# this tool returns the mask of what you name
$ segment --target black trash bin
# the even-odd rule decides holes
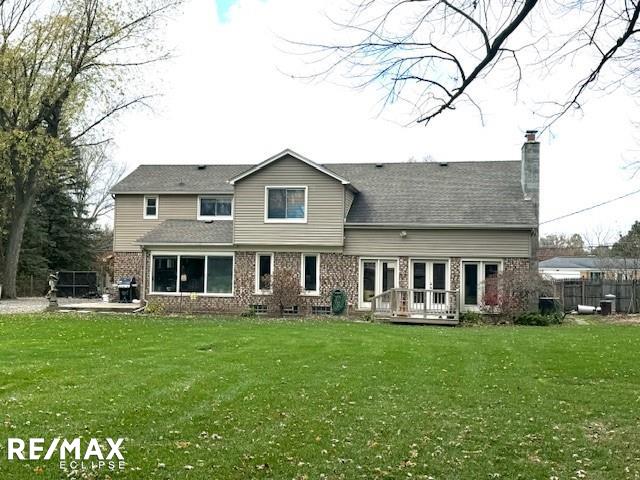
[[[559,299],[552,297],[540,297],[538,305],[539,312],[544,315],[549,315],[554,314],[560,311]]]
[[[601,315],[606,316],[613,314],[612,313],[612,305],[614,303],[610,300],[604,300],[600,302],[601,311]]]
[[[122,277],[118,280],[117,285],[119,293],[119,301],[122,303],[131,303],[135,297],[137,299],[137,285],[135,277]]]

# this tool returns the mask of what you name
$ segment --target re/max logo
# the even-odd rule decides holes
[[[91,438],[84,448],[80,438],[75,438],[71,441],[59,438],[54,438],[45,450],[45,438],[31,438],[26,442],[19,438],[9,438],[7,448],[8,456],[8,460],[50,460],[57,452],[59,460],[65,460],[67,456],[71,459],[80,460],[110,460],[114,459],[125,460],[120,450],[124,439],[120,438],[114,441],[111,437],[105,439],[108,446],[104,451],[97,438]]]

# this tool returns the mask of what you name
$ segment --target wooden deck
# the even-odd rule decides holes
[[[457,325],[459,322],[458,291],[448,290],[410,289],[393,288],[371,298],[372,312],[376,318],[393,323],[451,325]]]

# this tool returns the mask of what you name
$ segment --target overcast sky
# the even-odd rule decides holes
[[[281,72],[304,72],[303,58],[285,53],[286,46],[278,37],[305,40],[333,35],[323,13],[334,13],[337,1],[317,0],[216,0],[190,0],[165,33],[167,42],[175,48],[175,58],[147,76],[149,84],[154,84],[164,95],[153,102],[153,110],[129,112],[120,117],[115,132],[114,158],[127,164],[127,172],[144,163],[256,163],[288,147],[320,163],[349,162],[401,161],[428,156],[437,161],[519,159],[524,130],[540,125],[534,102],[553,94],[557,79],[533,79],[521,87],[518,98],[497,82],[475,90],[484,115],[484,127],[475,109],[464,105],[435,119],[429,126],[404,126],[410,118],[400,103],[381,110],[382,91],[372,88],[357,91],[332,82],[307,82],[289,77]],[[640,137],[631,127],[639,106],[630,95],[620,91],[611,96],[591,95],[582,114],[565,117],[541,138],[541,217],[543,221],[640,188],[640,174],[631,179],[631,170],[622,168],[640,150]],[[595,238],[594,232],[609,232],[611,241],[640,217],[640,194],[540,228],[542,233],[580,233]]]

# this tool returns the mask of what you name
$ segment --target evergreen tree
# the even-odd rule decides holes
[[[627,234],[621,236],[619,240],[613,245],[611,251],[613,256],[634,259],[640,259],[640,221],[636,221],[632,226]]]

